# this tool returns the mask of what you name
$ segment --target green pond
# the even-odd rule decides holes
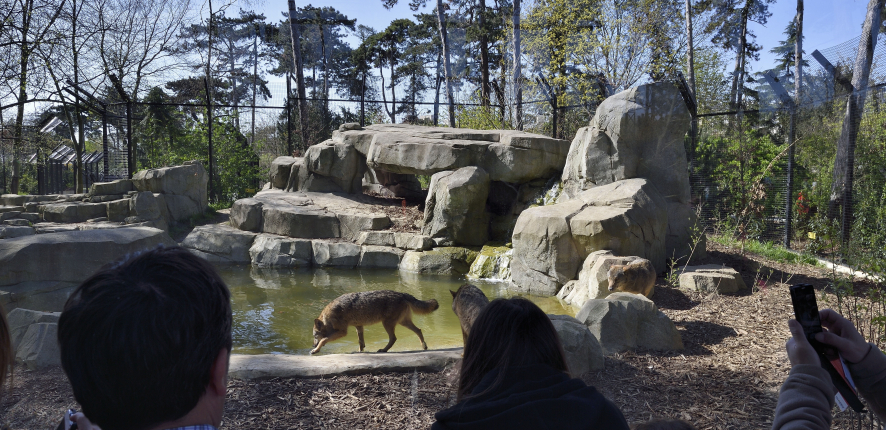
[[[312,347],[312,333],[313,321],[330,301],[343,294],[350,292],[386,289],[405,292],[423,300],[434,298],[440,303],[440,309],[428,315],[414,315],[413,320],[421,330],[430,349],[457,347],[463,346],[459,321],[451,309],[452,297],[448,290],[455,290],[467,281],[464,277],[411,274],[388,269],[262,269],[245,266],[229,266],[217,268],[231,289],[233,301],[233,353],[251,354],[270,353],[307,354]],[[319,354],[358,352],[357,330],[351,327],[347,336],[324,346]],[[397,340],[390,351],[412,351],[422,349],[417,336],[406,328],[398,325],[396,329]],[[364,328],[366,351],[375,351],[387,345],[387,335],[380,323]],[[548,314],[575,314],[576,309],[562,305],[557,298],[525,295]],[[505,288],[504,284],[479,280],[472,280],[490,299],[520,295]]]

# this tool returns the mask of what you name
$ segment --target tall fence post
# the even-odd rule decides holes
[[[128,176],[131,180],[136,170],[136,153],[132,139],[132,102],[127,100],[126,111],[127,131],[126,136],[127,140],[128,162]]]

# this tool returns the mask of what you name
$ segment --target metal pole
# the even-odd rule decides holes
[[[136,169],[135,150],[132,139],[132,103],[127,101],[126,110],[127,132],[128,169],[128,176],[131,180]]]

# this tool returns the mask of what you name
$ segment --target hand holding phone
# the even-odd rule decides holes
[[[836,348],[827,343],[819,342],[819,338],[825,338],[827,334],[822,327],[822,314],[818,311],[814,288],[808,284],[798,284],[790,287],[790,292],[796,318],[795,322],[789,323],[793,336],[794,343],[799,346],[803,344],[802,340],[804,337],[817,353],[821,366],[829,373],[832,383],[838,392],[836,399],[842,410],[850,405],[856,412],[864,412],[864,407],[847,377],[851,378]],[[803,333],[799,332],[796,328],[796,323],[800,325]],[[833,317],[829,314],[825,315],[829,318]]]
[[[867,343],[852,323],[841,315],[830,309],[824,309],[820,313],[822,325],[829,330],[815,337],[822,343],[832,346],[837,349],[844,360],[850,363],[858,363],[864,359],[871,349],[871,345]]]

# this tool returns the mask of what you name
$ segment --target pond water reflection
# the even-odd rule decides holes
[[[428,315],[415,315],[413,320],[423,333],[429,348],[433,349],[463,346],[459,321],[451,309],[452,297],[448,290],[455,290],[466,281],[464,277],[411,274],[388,269],[262,269],[245,266],[229,266],[217,268],[231,289],[234,323],[233,332],[234,352],[247,354],[272,353],[307,354],[312,345],[312,325],[326,304],[342,294],[350,292],[386,289],[405,292],[423,300],[434,298],[440,303],[440,309]],[[325,346],[320,354],[357,352],[358,348],[356,329],[350,328],[347,336]],[[396,330],[397,340],[390,351],[407,351],[420,349],[420,341],[410,330],[398,325]],[[385,346],[388,337],[380,323],[364,329],[366,351],[375,351]],[[556,298],[525,295],[549,314],[575,314],[576,309],[562,305]],[[497,282],[472,281],[490,298],[518,296]]]

